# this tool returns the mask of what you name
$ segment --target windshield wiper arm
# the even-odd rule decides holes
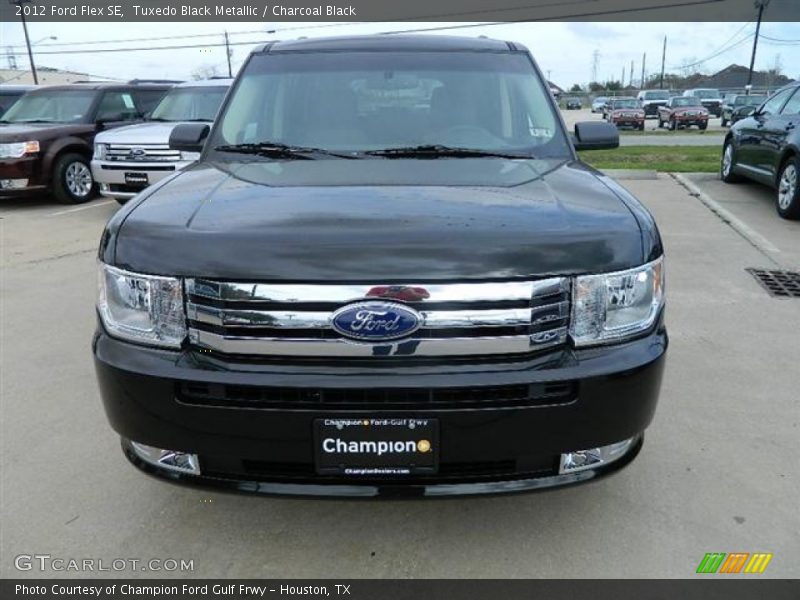
[[[319,148],[301,147],[287,145],[279,143],[264,142],[262,143],[251,143],[217,146],[215,150],[225,152],[249,154],[268,157],[292,159],[313,160],[318,155],[331,156],[346,159],[355,159],[359,157],[352,154],[342,154]]]
[[[448,146],[436,144],[391,148],[367,151],[364,154],[372,156],[377,156],[387,158],[407,158],[420,157],[427,158],[450,157],[458,158],[483,157],[493,157],[515,159],[527,159],[534,158],[530,155],[521,153],[515,153]]]

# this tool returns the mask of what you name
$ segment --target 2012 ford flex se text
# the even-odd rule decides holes
[[[99,325],[92,346],[105,409],[131,463],[166,480],[261,493],[362,496],[478,494],[530,490],[591,480],[628,464],[639,451],[656,406],[667,347],[663,250],[657,227],[647,210],[621,186],[578,160],[575,149],[618,145],[616,129],[607,123],[582,123],[569,135],[539,70],[525,47],[481,38],[377,36],[276,42],[251,54],[213,125],[187,124],[175,128],[169,144],[179,150],[202,152],[199,162],[143,191],[110,219],[99,248]]]

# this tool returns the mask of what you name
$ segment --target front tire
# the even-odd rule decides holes
[[[707,129],[708,125],[708,123],[703,123],[698,126],[701,131],[705,131]]]
[[[91,200],[95,194],[95,188],[89,161],[82,155],[75,153],[69,153],[58,158],[55,164],[53,172],[53,194],[59,202],[66,204],[80,204]]]
[[[726,127],[728,124],[728,120],[723,117],[722,116],[721,123],[721,127]]]
[[[668,123],[668,129],[671,131],[676,131],[677,129],[677,124],[676,120],[672,119],[670,119]]]
[[[777,204],[777,210],[779,215],[785,219],[795,220],[800,219],[800,185],[798,185],[798,178],[800,174],[800,157],[796,156],[791,156],[784,164],[778,177]]]
[[[720,177],[723,182],[728,183],[738,183],[742,178],[734,173],[735,159],[735,150],[731,141],[729,140],[724,143],[720,169]]]

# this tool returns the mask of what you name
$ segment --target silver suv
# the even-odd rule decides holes
[[[212,122],[233,80],[229,79],[212,79],[181,84],[173,88],[155,108],[145,123],[119,128],[99,134],[95,137],[94,155],[91,163],[92,173],[102,194],[124,203],[148,186],[183,168],[197,159],[199,154],[169,150],[169,137],[174,127],[182,123],[193,122]]]

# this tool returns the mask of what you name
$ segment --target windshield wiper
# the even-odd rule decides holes
[[[144,120],[151,122],[175,122],[171,119],[167,119],[159,117],[155,118],[153,117],[149,117]]]
[[[391,148],[367,151],[363,154],[388,158],[413,158],[417,157],[426,158],[451,157],[455,158],[486,157],[493,157],[515,159],[527,159],[534,158],[530,155],[521,153],[511,153],[459,147],[453,147],[437,144],[432,144],[428,145],[423,145],[404,147]]]
[[[352,154],[342,154],[319,148],[301,147],[269,142],[263,142],[261,143],[249,143],[217,146],[215,150],[225,152],[248,154],[276,158],[309,160],[313,160],[319,155],[332,156],[345,159],[355,159],[359,157]]]

